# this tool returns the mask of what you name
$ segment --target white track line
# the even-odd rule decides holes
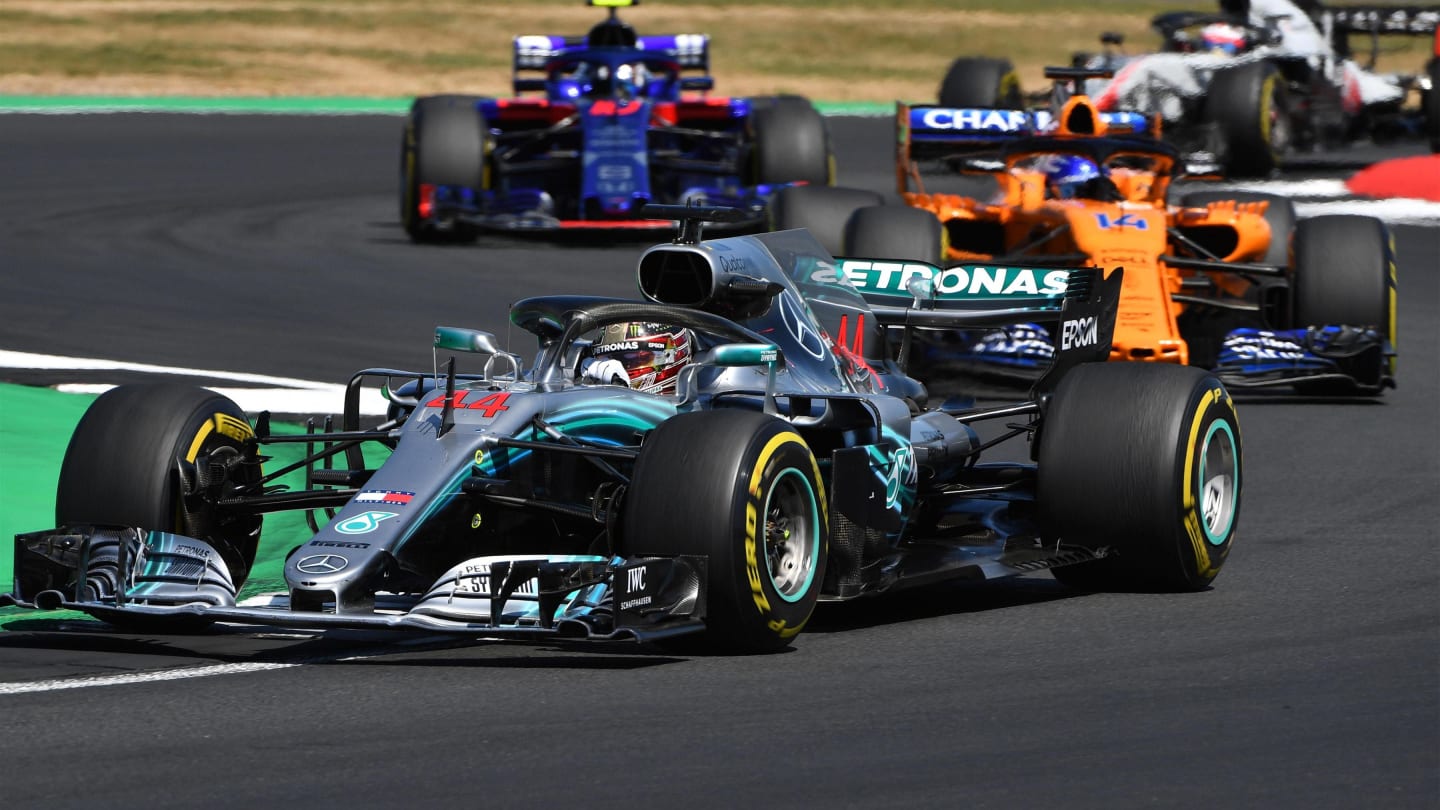
[[[1402,198],[1371,199],[1355,196],[1341,179],[1310,179],[1295,181],[1279,180],[1238,183],[1223,182],[1193,186],[1186,191],[1231,190],[1262,192],[1295,198],[1296,213],[1302,218],[1330,214],[1351,214],[1375,217],[1392,224],[1433,224],[1440,221],[1440,202]]]
[[[1391,224],[1432,225],[1440,221],[1440,203],[1409,199],[1394,198],[1373,200],[1296,201],[1297,215],[1302,218],[1332,214],[1356,214],[1375,217]]]
[[[255,413],[263,410],[291,414],[315,414],[338,413],[343,405],[345,386],[291,378],[213,370],[191,369],[90,358],[78,358],[0,350],[0,367],[29,370],[120,371],[207,378],[253,384],[239,387],[213,387],[216,391],[230,397],[246,412]],[[388,404],[374,387],[361,390],[360,414],[370,416],[386,414]],[[104,384],[63,384],[55,388],[69,393],[99,394],[115,386]]]
[[[51,370],[116,370],[194,376],[205,376],[242,382],[251,382],[285,387],[308,388],[331,388],[343,392],[343,386],[290,378],[212,370],[189,369],[100,359],[78,358],[0,350],[0,367]]]
[[[1188,186],[1186,191],[1231,190],[1254,191],[1292,197],[1341,198],[1354,196],[1342,179],[1309,179],[1307,180],[1261,180],[1245,182],[1220,181],[1211,183],[1196,184],[1193,188]]]
[[[91,676],[16,683],[0,683],[0,695],[37,693],[84,688],[160,682],[271,670],[301,666],[301,663],[232,663],[117,675]]]

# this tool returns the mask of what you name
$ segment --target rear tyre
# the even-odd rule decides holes
[[[422,213],[421,185],[458,186],[482,191],[489,187],[487,162],[492,146],[488,126],[477,106],[480,96],[444,95],[418,98],[412,105],[402,139],[400,208],[402,224],[413,242],[430,243],[453,241],[473,241],[476,235],[473,229],[459,224],[449,227],[439,227]]]
[[[1259,61],[1216,72],[1206,95],[1203,118],[1217,127],[1226,150],[1225,163],[1228,172],[1235,176],[1255,177],[1268,175],[1278,167],[1282,158],[1292,148],[1293,136],[1289,112],[1287,87],[1280,71],[1271,62]]]
[[[810,617],[819,596],[828,548],[828,516],[824,490],[816,458],[800,436],[785,421],[754,411],[724,410],[682,414],[664,422],[647,436],[626,496],[622,547],[626,555],[707,555],[707,640],[715,649],[742,653],[770,652],[789,645]]]
[[[858,209],[852,214],[846,225],[844,235],[844,255],[867,258],[920,261],[939,266],[945,254],[944,230],[938,218],[929,211],[903,206],[879,206]]]
[[[832,185],[834,180],[834,163],[825,120],[808,100],[799,96],[779,96],[753,100],[749,125],[752,144],[751,169],[753,183],[757,185],[773,185],[802,182],[814,185]]]
[[[263,520],[259,514],[226,510],[215,505],[205,482],[214,476],[207,461],[243,456],[243,441],[255,436],[244,412],[230,399],[206,389],[176,384],[121,385],[100,396],[85,413],[72,436],[63,460],[56,495],[56,524],[108,524],[177,533],[206,541],[220,552],[237,588],[246,580],[255,556]],[[230,465],[229,483],[254,483],[262,476],[259,464]]]
[[[1422,99],[1422,110],[1424,122],[1424,129],[1431,152],[1440,152],[1440,55],[1427,62],[1426,70],[1430,83],[1430,88],[1424,95]]]
[[[1052,398],[1041,429],[1038,468],[1038,499],[1044,532],[1069,544],[1109,552],[1102,559],[1054,569],[1054,577],[1065,584],[1086,589],[1180,592],[1202,590],[1216,577],[1230,550],[1241,503],[1241,440],[1237,416],[1228,393],[1215,377],[1196,368],[1142,364],[1084,364],[1065,376]]]
[[[938,95],[939,104],[944,107],[1002,109],[1023,109],[1024,101],[1018,74],[1009,60],[978,57],[961,57],[953,61],[942,81]]]
[[[818,185],[786,186],[772,198],[769,209],[771,230],[783,230],[803,228],[809,231],[832,256],[845,256],[844,234],[846,223],[858,208],[883,205],[882,194],[866,190]]]

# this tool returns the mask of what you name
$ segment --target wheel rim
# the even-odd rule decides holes
[[[1211,545],[1222,545],[1229,540],[1237,507],[1238,483],[1238,468],[1235,438],[1230,426],[1225,421],[1215,421],[1207,432],[1200,456],[1199,497],[1201,520],[1207,540]]]
[[[1278,88],[1278,80],[1271,93],[1267,110],[1268,120],[1269,145],[1272,153],[1277,159],[1283,156],[1288,152],[1291,142],[1290,122],[1285,112]]]
[[[818,508],[814,491],[808,479],[798,470],[792,468],[782,471],[772,485],[765,500],[764,553],[768,575],[777,594],[788,603],[798,601],[808,593],[812,584],[818,560]]]

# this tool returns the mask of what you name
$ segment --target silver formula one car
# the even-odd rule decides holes
[[[100,396],[79,423],[64,460],[57,496],[57,528],[15,537],[15,589],[0,605],[75,609],[120,625],[210,624],[411,630],[479,637],[660,640],[697,632],[713,647],[750,652],[784,647],[802,630],[818,601],[853,599],[947,578],[988,579],[1045,571],[1076,587],[1187,591],[1205,589],[1225,562],[1235,532],[1241,492],[1241,439],[1231,398],[1216,377],[1194,368],[1095,362],[1107,358],[1120,279],[1094,270],[869,263],[868,302],[813,237],[801,230],[700,241],[698,217],[727,217],[726,210],[666,207],[658,216],[683,220],[677,241],[646,250],[637,267],[643,301],[547,296],[515,303],[510,321],[539,340],[538,360],[529,369],[490,334],[463,328],[437,328],[433,345],[449,358],[426,372],[366,368],[351,379],[338,429],[283,436],[213,391],[176,385],[126,385]],[[903,373],[905,338],[892,353],[885,338],[911,329],[1016,322],[1056,322],[1056,363],[1027,400],[993,407],[927,406],[924,386]],[[673,393],[650,393],[579,374],[610,325],[637,322],[665,324],[694,338]],[[277,593],[244,586],[261,542],[292,545]],[[362,428],[358,405],[362,386],[381,383],[393,406],[384,424]],[[312,517],[309,536],[262,536],[263,517],[295,509]],[[267,448],[301,441],[309,452],[288,470],[267,468]],[[621,337],[603,349],[643,355],[657,345]],[[278,477],[303,467],[307,487],[286,491]],[[367,464],[362,445],[388,449],[384,463]]]

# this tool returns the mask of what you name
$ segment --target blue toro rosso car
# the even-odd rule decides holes
[[[735,228],[763,225],[767,200],[776,189],[795,183],[826,184],[833,182],[833,161],[824,120],[808,100],[798,96],[735,98],[710,96],[709,37],[703,34],[638,35],[607,6],[611,15],[584,36],[533,35],[514,38],[513,98],[442,95],[416,98],[406,122],[401,153],[401,220],[414,242],[470,240],[483,230],[530,231],[669,227],[667,223],[635,219],[634,212],[646,203],[693,202],[739,208],[753,215]]]

